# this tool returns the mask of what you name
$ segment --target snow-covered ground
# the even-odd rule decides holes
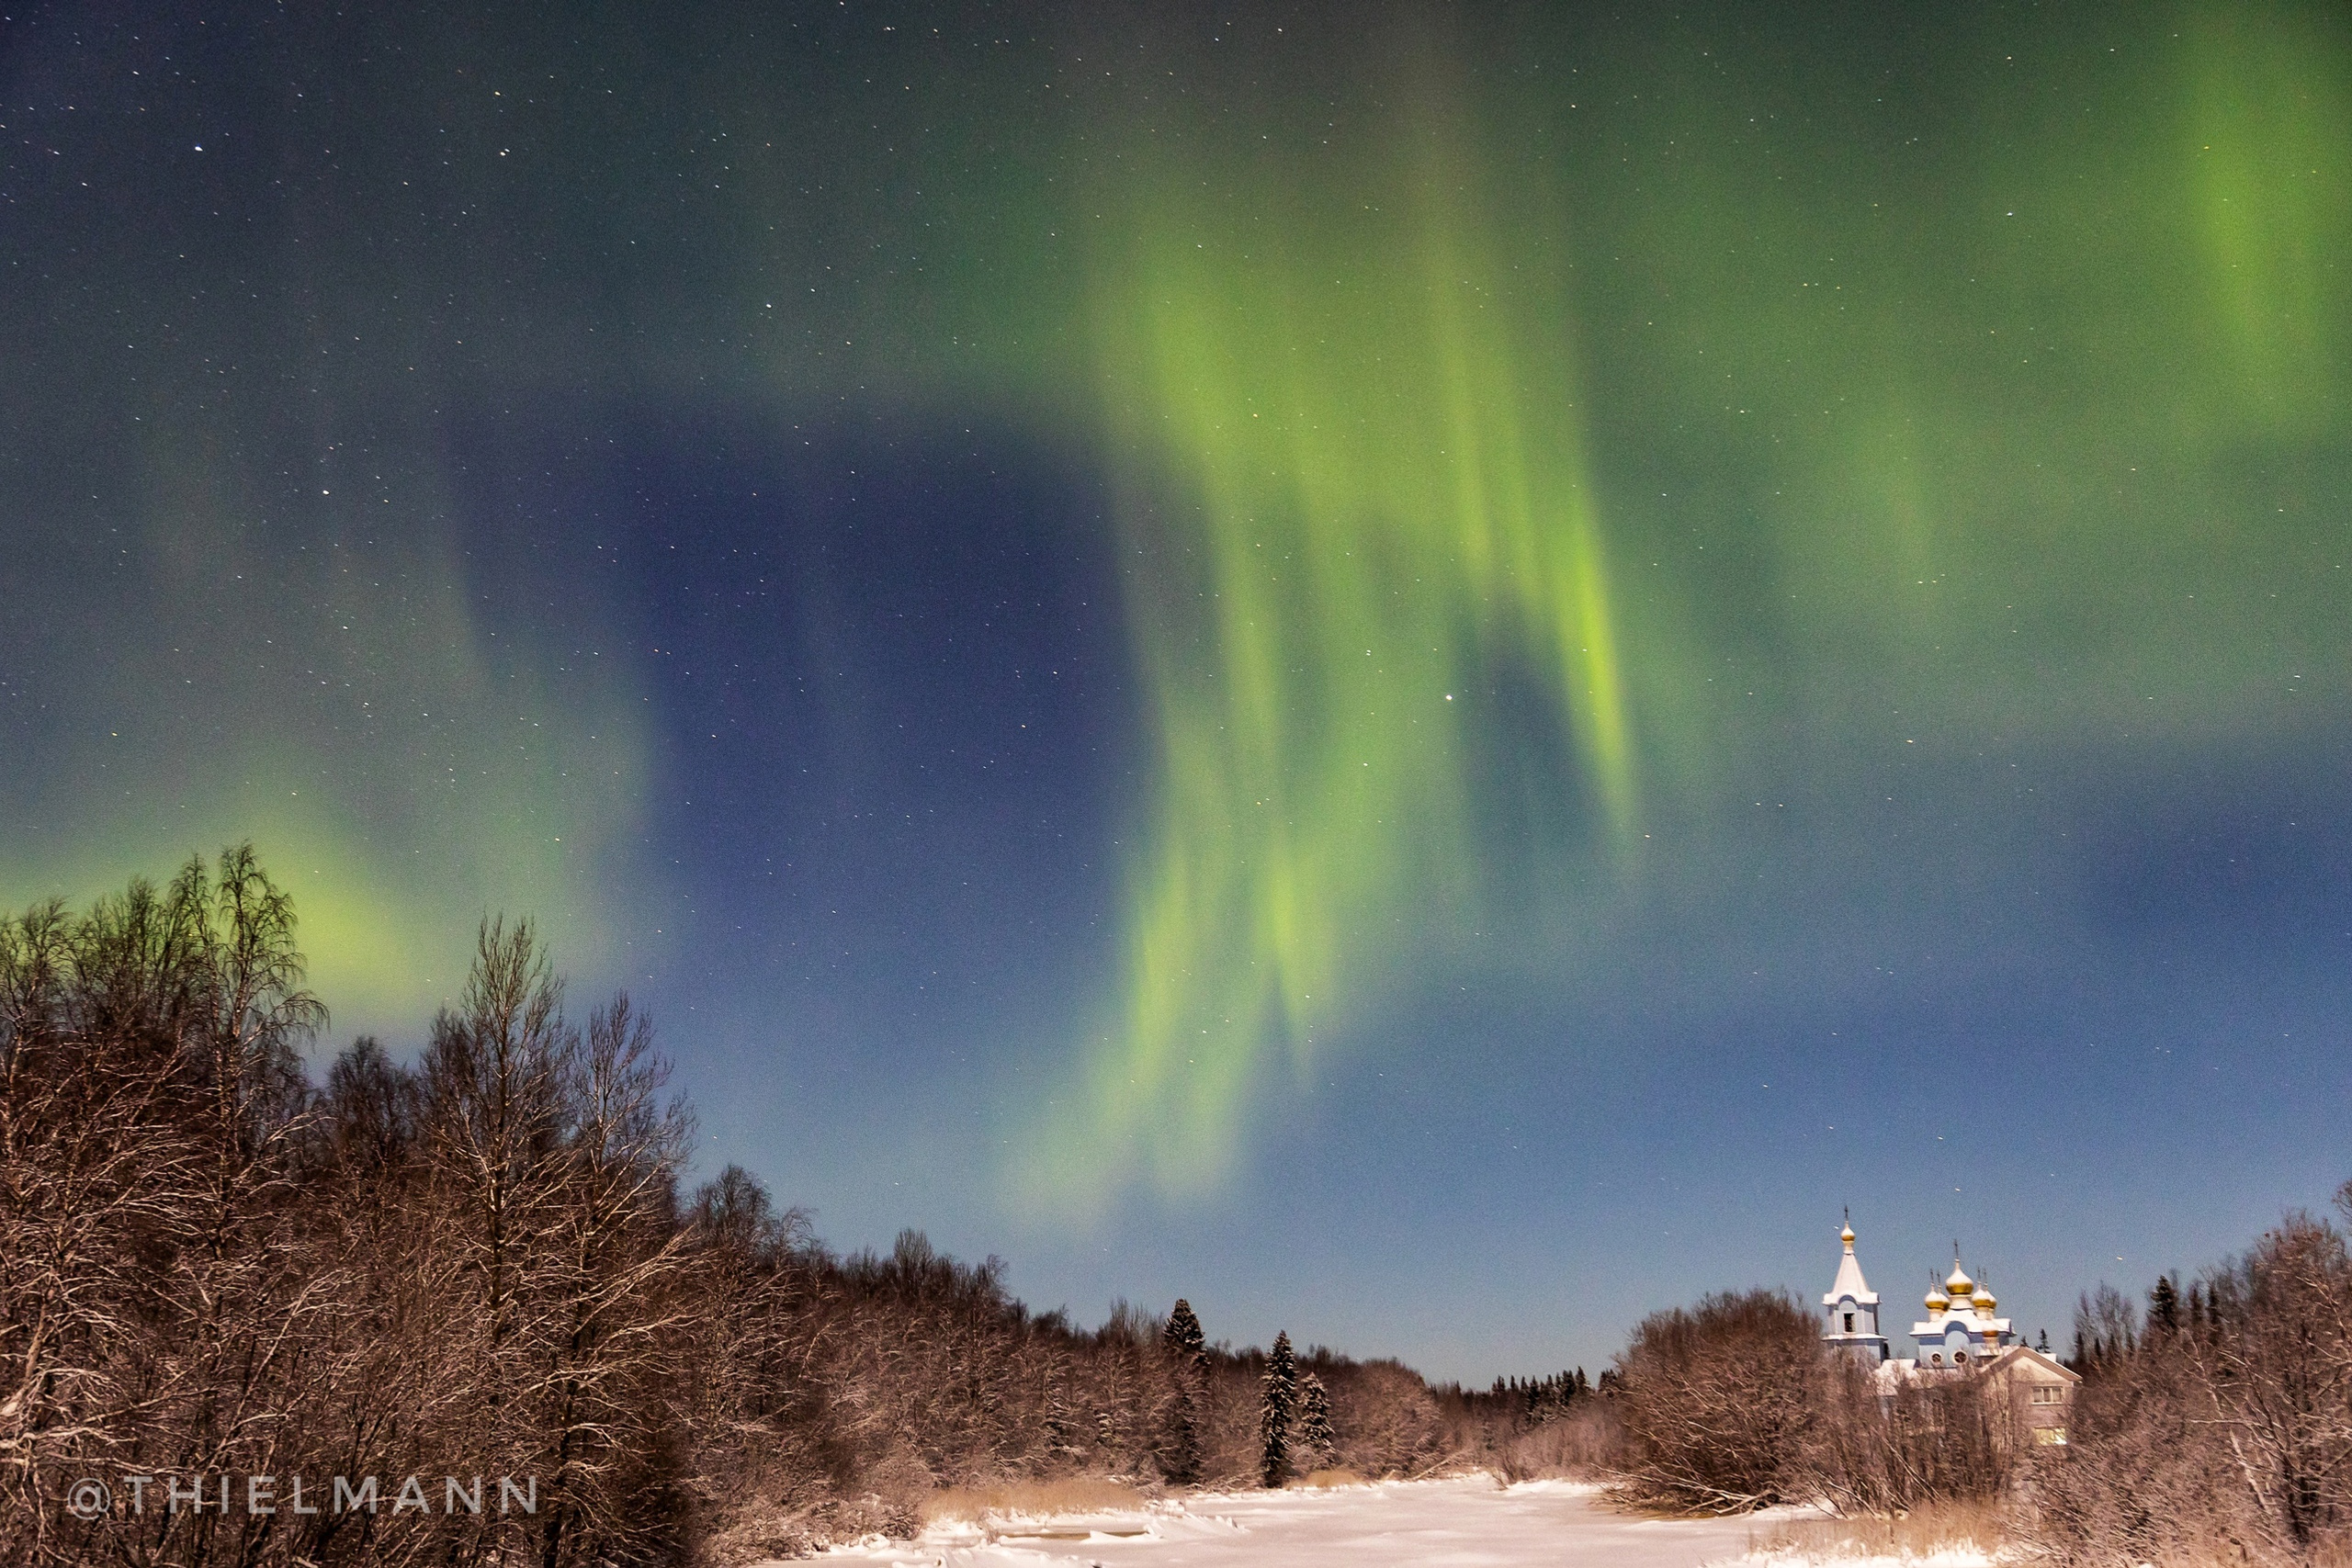
[[[1516,1568],[1520,1565],[1570,1564],[1579,1568],[1693,1568],[1745,1555],[1756,1529],[1752,1521],[1672,1521],[1633,1518],[1597,1504],[1589,1488],[1544,1481],[1504,1488],[1483,1476],[1339,1488],[1200,1496],[1143,1513],[1104,1514],[1035,1521],[993,1521],[986,1529],[960,1525],[935,1527],[915,1541],[836,1549],[828,1560],[885,1563],[905,1568],[1041,1568],[1085,1562],[1105,1568]]]

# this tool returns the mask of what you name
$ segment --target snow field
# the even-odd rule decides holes
[[[1755,1528],[1750,1520],[1659,1520],[1630,1517],[1596,1504],[1590,1487],[1553,1481],[1505,1487],[1482,1475],[1305,1491],[1200,1495],[1137,1513],[1097,1514],[1034,1520],[991,1518],[985,1529],[963,1523],[933,1527],[913,1540],[836,1548],[826,1560],[890,1564],[897,1568],[1050,1568],[1080,1563],[1114,1568],[1520,1568],[1523,1565],[1573,1564],[1577,1568],[1693,1568],[1747,1556]],[[1914,1562],[1901,1568],[1987,1568],[1982,1560]],[[1864,1559],[1838,1559],[1837,1568],[1881,1568]],[[1794,1568],[1792,1559],[1774,1559],[1772,1568]]]

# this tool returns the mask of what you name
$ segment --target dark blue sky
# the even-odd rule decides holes
[[[1845,8],[1709,7],[1665,21],[1570,9],[1087,13],[963,6],[690,6],[658,29],[622,7],[355,17],[55,5],[0,21],[0,894],[84,897],[244,836],[295,891],[333,1031],[415,1046],[487,911],[537,917],[581,1002],[624,984],[651,1006],[702,1123],[701,1168],[744,1163],[845,1247],[917,1225],[958,1255],[1001,1254],[1034,1304],[1194,1302],[1214,1338],[1323,1342],[1471,1381],[1603,1362],[1641,1314],[1724,1286],[1827,1287],[1845,1206],[1895,1326],[1957,1240],[2012,1316],[2063,1341],[2077,1291],[2213,1260],[2352,1174],[2344,1113],[2352,1074],[2352,39],[2336,10],[2188,8],[2175,27],[2062,6],[1937,27]]]

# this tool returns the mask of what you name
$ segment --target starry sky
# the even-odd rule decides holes
[[[1956,1241],[2021,1325],[2063,1340],[2077,1291],[2211,1261],[2352,1171],[2352,19],[2333,5],[1827,6],[754,5],[328,7],[16,5],[0,47],[0,897],[83,898],[243,837],[295,891],[333,1051],[364,1030],[413,1050],[489,910],[536,917],[582,1000],[622,985],[652,1008],[700,1120],[699,1166],[749,1165],[843,1247],[917,1226],[960,1255],[1002,1254],[1033,1304],[1195,1302],[1213,1337],[1323,1342],[1471,1381],[1604,1360],[1641,1314],[1723,1285],[1827,1289],[1845,1208],[1897,1330]]]

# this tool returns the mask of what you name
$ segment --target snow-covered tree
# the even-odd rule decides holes
[[[1329,1468],[1336,1454],[1336,1437],[1331,1424],[1329,1394],[1320,1378],[1310,1371],[1300,1380],[1301,1407],[1299,1428],[1300,1459],[1307,1471]]]
[[[1174,1304],[1162,1329],[1161,1345],[1170,1365],[1171,1388],[1161,1415],[1159,1459],[1163,1476],[1173,1484],[1189,1484],[1201,1479],[1203,1401],[1207,1362],[1204,1332],[1188,1301],[1180,1297]]]
[[[1297,1403],[1297,1376],[1294,1353],[1285,1330],[1277,1335],[1261,1382],[1261,1436],[1262,1484],[1268,1487],[1281,1486],[1291,1473],[1291,1427]]]

